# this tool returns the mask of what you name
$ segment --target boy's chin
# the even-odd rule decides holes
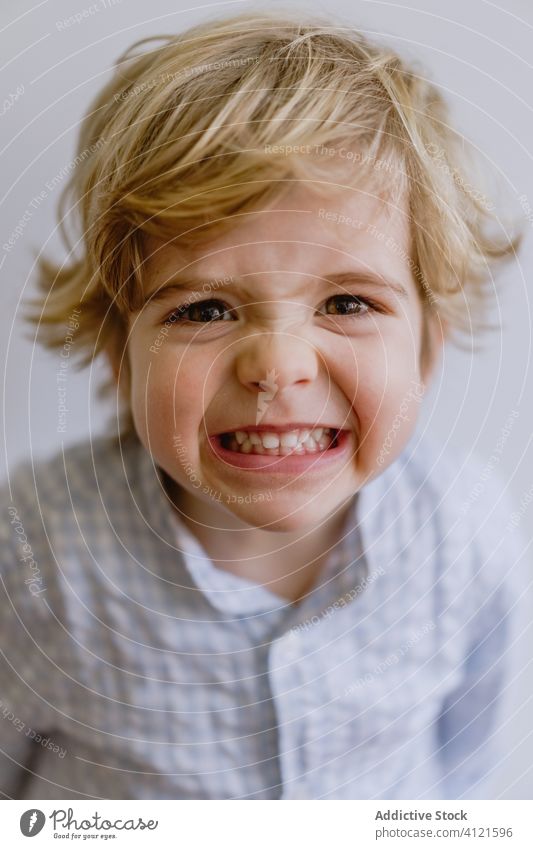
[[[301,506],[293,502],[289,507],[284,499],[280,499],[280,503],[276,504],[274,495],[272,501],[265,502],[247,503],[230,502],[225,504],[225,508],[242,521],[253,527],[272,532],[289,533],[305,532],[316,529],[327,517],[335,507],[335,505],[326,510],[324,504],[305,505]]]

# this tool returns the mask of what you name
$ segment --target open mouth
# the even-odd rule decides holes
[[[227,450],[242,454],[252,454],[276,456],[317,454],[337,447],[340,430],[329,427],[317,427],[315,428],[300,428],[284,431],[252,430],[248,431],[240,430],[219,434],[220,445]]]

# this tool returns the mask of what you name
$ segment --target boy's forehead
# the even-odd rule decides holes
[[[390,203],[384,194],[367,189],[354,190],[335,187],[319,194],[304,187],[294,187],[269,205],[235,216],[235,223],[219,235],[191,245],[186,245],[186,239],[165,242],[150,235],[146,241],[146,267],[149,273],[149,290],[155,288],[171,275],[181,273],[218,275],[222,272],[229,275],[251,274],[270,269],[293,268],[297,271],[316,273],[334,271],[346,266],[349,259],[371,265],[377,271],[387,272],[393,268],[401,274],[402,264],[409,275],[410,228],[407,201],[403,197],[400,203]]]

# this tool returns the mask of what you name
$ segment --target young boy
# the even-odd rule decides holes
[[[20,465],[5,488],[2,557],[0,786],[5,796],[19,798],[331,799],[472,797],[485,794],[499,762],[493,746],[501,724],[497,711],[510,644],[510,614],[519,594],[512,581],[520,546],[495,476],[480,478],[481,466],[435,443],[421,425],[420,406],[446,337],[482,322],[490,280],[487,262],[511,254],[516,244],[489,239],[490,205],[462,179],[463,153],[437,89],[394,54],[346,28],[251,14],[201,25],[181,35],[140,44],[125,55],[83,122],[77,163],[68,194],[81,221],[83,250],[59,269],[42,264],[43,297],[34,315],[44,342],[64,358],[79,354],[86,365],[99,353],[109,358],[120,401],[119,432],[66,448],[46,463]]]

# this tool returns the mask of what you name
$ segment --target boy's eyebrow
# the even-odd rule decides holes
[[[227,285],[235,284],[235,278],[220,278],[188,277],[178,275],[159,287],[156,291],[147,295],[145,303],[156,303],[166,298],[170,292],[186,290],[197,291],[203,291],[206,298],[220,291],[223,292]],[[347,283],[354,283],[388,289],[402,299],[409,299],[409,294],[405,286],[397,280],[383,276],[378,273],[363,269],[354,270],[341,272],[321,277],[315,277],[312,281],[317,287],[326,283],[331,283],[342,286]]]
[[[365,269],[355,269],[325,276],[322,281],[331,282],[340,286],[346,283],[356,283],[362,285],[369,285],[377,287],[389,289],[399,297],[405,299],[409,299],[409,294],[407,288],[399,281],[391,277],[382,275],[377,272]],[[322,283],[320,279],[315,282]]]

